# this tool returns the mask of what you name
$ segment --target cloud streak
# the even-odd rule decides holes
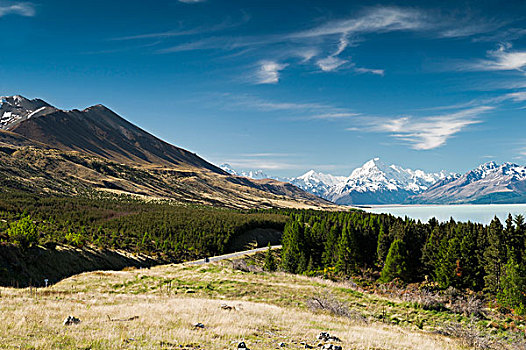
[[[250,16],[244,14],[242,18],[236,21],[229,18],[215,25],[207,26],[200,26],[195,28],[182,30],[172,30],[161,32],[150,33],[125,36],[109,39],[116,41],[136,40],[149,39],[164,39],[181,37],[197,35],[202,34],[219,32],[225,30],[237,27],[246,23],[250,20]]]
[[[264,100],[248,95],[236,95],[224,94],[222,101],[230,100],[226,106],[227,108],[232,109],[246,108],[252,110],[256,110],[265,112],[288,111],[290,115],[295,115],[290,119],[299,120],[324,120],[331,121],[342,120],[359,116],[360,114],[345,108],[341,108],[326,104],[310,102],[311,103],[283,102],[279,102]]]
[[[26,2],[18,2],[20,3],[16,3],[9,5],[0,6],[0,17],[2,17],[8,15],[17,15],[27,17],[32,17],[36,15],[36,11],[33,5],[33,4]]]
[[[511,50],[512,45],[508,43],[504,44],[501,44],[497,50],[492,51],[488,51],[487,56],[488,54],[489,59],[479,60],[473,63],[466,63],[459,66],[460,70],[485,71],[512,71],[514,70],[524,72],[524,68],[526,68],[526,51],[517,51]]]
[[[288,66],[288,64],[281,64],[277,62],[271,61],[262,61],[255,75],[255,80],[256,84],[275,84],[279,82],[280,72]]]
[[[385,71],[382,69],[375,69],[359,67],[355,67],[354,70],[356,73],[363,74],[372,74],[376,75],[383,76],[385,75]]]
[[[429,150],[437,148],[446,144],[447,140],[462,131],[466,128],[466,127],[483,122],[477,117],[495,108],[490,106],[478,106],[453,113],[441,115],[420,118],[405,116],[391,119],[379,118],[375,118],[369,121],[368,131],[377,132],[384,132],[390,134],[390,136],[410,144],[412,149],[419,150]]]
[[[332,21],[312,29],[292,34],[287,37],[293,39],[301,39],[318,37],[338,34],[343,35],[377,32],[384,32],[421,29],[427,26],[424,20],[425,17],[421,11],[410,9],[406,9],[395,7],[376,7],[366,11],[364,15],[358,17],[342,20]]]

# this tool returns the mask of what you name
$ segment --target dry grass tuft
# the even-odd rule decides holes
[[[367,321],[361,314],[351,309],[347,303],[337,299],[329,292],[325,291],[319,293],[313,297],[307,300],[307,305],[311,310],[316,311],[326,311],[333,315],[337,316],[344,317],[357,321],[364,322],[366,323]]]

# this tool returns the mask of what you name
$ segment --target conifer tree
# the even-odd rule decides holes
[[[336,270],[341,273],[348,275],[356,271],[357,261],[355,260],[357,247],[354,232],[350,226],[351,225],[345,225],[343,228],[338,250],[338,259],[336,265]]]
[[[450,286],[459,287],[461,278],[463,273],[460,257],[460,242],[459,237],[454,236],[448,240],[446,236],[441,242],[436,264],[435,267],[435,279],[443,289]]]
[[[526,261],[524,261],[525,238],[526,228],[526,224],[523,216],[519,214],[514,219],[515,228],[511,237],[510,248],[510,254],[512,254],[514,259],[519,265]]]
[[[391,245],[388,253],[386,259],[384,267],[381,273],[380,281],[385,283],[391,281],[396,278],[398,278],[404,281],[408,281],[407,270],[407,252],[405,243],[399,239],[395,239]]]
[[[267,251],[265,256],[264,265],[264,270],[273,272],[277,270],[277,265],[275,261],[275,259],[272,253],[270,242],[269,242]]]
[[[512,255],[505,266],[505,272],[502,281],[502,288],[498,296],[498,301],[505,306],[514,309],[515,313],[521,315],[526,312],[526,295],[524,291],[526,290],[526,271],[524,266],[516,262]]]
[[[324,267],[332,267],[336,264],[338,252],[338,243],[341,236],[341,232],[337,224],[333,224],[330,229],[325,242],[323,255],[322,256],[322,263]]]
[[[295,273],[299,272],[300,262],[301,257],[303,248],[302,243],[303,240],[301,236],[300,224],[294,220],[286,224],[284,231],[282,240],[283,244],[282,257],[282,268],[286,271],[290,272]]]
[[[441,230],[441,226],[436,225],[431,232],[427,238],[426,242],[423,247],[421,259],[424,269],[424,274],[434,274],[438,260],[440,246],[442,241],[443,232]]]
[[[378,237],[377,244],[377,259],[379,263],[379,264],[383,266],[391,244],[391,239],[389,236],[388,232],[385,231],[384,226],[385,225],[381,225]]]
[[[506,247],[503,227],[499,219],[495,217],[490,224],[488,228],[488,246],[484,252],[484,269],[486,274],[484,277],[485,284],[484,289],[488,292],[496,295],[501,290],[501,282],[504,266],[506,263]]]
[[[474,227],[470,222],[466,224],[459,224],[457,231],[457,235],[461,237],[460,242],[460,257],[458,265],[462,270],[460,276],[457,276],[458,282],[458,286],[464,288],[468,288],[472,290],[476,290],[483,287],[483,281],[480,275],[483,274],[484,271],[480,264],[477,252],[478,247],[477,242],[477,233]]]

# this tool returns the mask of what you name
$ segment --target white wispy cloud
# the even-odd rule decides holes
[[[512,45],[508,43],[504,44],[501,44],[497,50],[487,52],[488,59],[481,60],[471,63],[463,63],[459,65],[459,69],[479,71],[487,71],[514,70],[523,71],[526,66],[526,51],[518,51],[512,50]]]
[[[258,84],[274,84],[278,82],[280,76],[280,72],[288,66],[288,64],[281,64],[277,62],[273,61],[262,61],[255,75],[255,82]]]
[[[332,21],[312,29],[291,34],[287,37],[296,39],[303,38],[310,38],[331,35],[340,34],[348,35],[354,33],[386,32],[404,30],[413,30],[426,27],[429,24],[424,21],[425,15],[420,11],[408,8],[388,7],[377,7],[366,10],[363,15],[348,19]]]
[[[204,2],[207,0],[178,0],[179,2],[191,4]]]
[[[328,113],[316,114],[305,118],[310,119],[321,119],[328,120],[335,119],[333,120],[340,119],[351,118],[356,117],[360,115],[360,113],[346,112],[330,112]]]
[[[380,118],[373,118],[368,121],[369,127],[369,131],[389,133],[394,138],[401,140],[410,144],[412,149],[421,150],[428,150],[436,148],[446,144],[447,140],[471,125],[483,122],[477,117],[495,108],[490,106],[479,106],[448,114],[419,118],[408,116],[390,119]]]
[[[477,35],[486,33],[494,31],[506,24],[505,22],[489,19],[478,19],[467,17],[457,21],[456,26],[450,21],[455,21],[455,19],[450,20],[447,26],[439,32],[439,36],[445,38],[451,38],[472,37]],[[473,41],[477,41],[477,39],[473,39]]]
[[[296,120],[341,120],[356,117],[362,114],[345,108],[337,107],[329,104],[310,102],[294,102],[272,101],[262,99],[249,95],[241,95],[223,94],[221,100],[225,103],[224,108],[231,109],[241,109],[256,110],[265,112],[284,111],[289,112],[289,119]]]
[[[244,13],[239,19],[234,19],[230,17],[227,18],[221,22],[213,25],[202,26],[186,29],[181,28],[177,29],[160,32],[148,33],[125,36],[118,37],[109,39],[115,41],[137,40],[146,39],[163,39],[183,37],[201,34],[220,32],[228,29],[235,28],[246,23],[250,20],[250,16]],[[191,48],[188,48],[189,51]]]
[[[375,69],[359,67],[355,67],[354,70],[356,72],[362,74],[366,74],[368,73],[376,75],[384,76],[385,72],[383,69]]]
[[[12,14],[13,15],[18,15],[28,17],[32,17],[36,15],[36,11],[34,6],[32,3],[24,2],[16,2],[18,3],[13,3],[9,5],[0,5],[0,17]]]
[[[505,97],[503,98],[512,100],[514,102],[521,102],[526,101],[526,91],[518,91],[516,92],[508,93],[503,96]]]
[[[328,56],[328,57],[317,60],[317,64],[320,69],[325,72],[329,72],[337,70],[337,69],[349,61],[336,57],[332,56]]]
[[[224,162],[234,167],[237,167],[241,169],[253,169],[272,170],[276,170],[299,169],[303,167],[301,165],[295,164],[289,162],[270,159],[266,157],[259,158],[255,157],[249,157],[251,158],[246,158],[228,159]]]
[[[520,38],[526,35],[526,29],[522,28],[507,28],[509,29],[500,30],[494,33],[486,35],[482,35],[472,39],[474,43],[475,42],[509,42]]]
[[[337,69],[349,61],[338,57],[347,47],[349,44],[348,38],[348,34],[344,33],[339,40],[338,46],[335,52],[324,58],[317,60],[317,64],[322,71],[328,72],[333,71]]]
[[[289,153],[282,153],[269,152],[265,153],[248,153],[240,154],[240,156],[245,157],[288,157],[295,156],[295,154]]]
[[[323,104],[311,103],[280,102],[262,100],[255,98],[246,96],[244,97],[239,97],[235,98],[232,105],[243,106],[250,107],[258,110],[267,111],[287,110],[306,111],[328,109],[332,109],[332,107]]]
[[[308,62],[318,55],[319,55],[319,49],[310,47],[312,48],[302,48],[291,51],[293,56],[297,56],[301,58],[301,63],[306,63]]]

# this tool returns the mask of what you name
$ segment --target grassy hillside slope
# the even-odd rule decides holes
[[[275,349],[282,341],[288,349],[306,348],[302,341],[318,349],[317,335],[324,330],[342,339],[333,343],[347,349],[462,349],[462,340],[437,334],[436,330],[443,316],[420,310],[400,301],[390,300],[355,290],[348,284],[280,273],[249,273],[233,270],[227,262],[226,265],[213,264],[202,266],[169,265],[145,269],[116,272],[92,272],[72,277],[53,286],[36,290],[0,288],[0,309],[3,319],[0,325],[0,348],[10,349],[234,349],[243,340],[250,349]],[[321,293],[330,293],[351,306],[351,316],[338,316],[325,311],[313,311],[307,307],[307,302]],[[70,314],[82,320],[78,325],[65,326],[61,323]],[[421,330],[411,321],[417,319],[424,323]],[[235,310],[223,310],[221,304],[233,306]],[[204,328],[194,327],[194,323],[202,323]],[[378,315],[386,315],[382,320]]]

